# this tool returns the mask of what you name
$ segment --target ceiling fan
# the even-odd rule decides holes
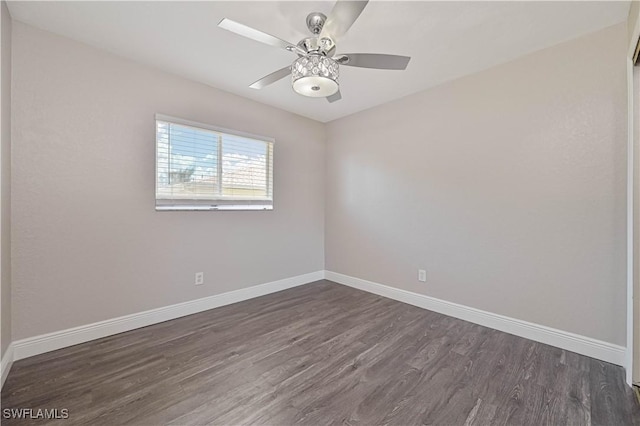
[[[290,43],[281,39],[232,20],[225,18],[219,23],[219,27],[251,39],[295,53],[299,56],[291,65],[276,71],[251,84],[251,88],[260,89],[277,81],[291,74],[293,90],[302,95],[312,97],[326,97],[330,103],[341,99],[338,81],[339,65],[389,70],[405,70],[411,57],[394,55],[362,53],[346,54],[336,54],[336,41],[346,33],[363,11],[368,1],[358,1],[338,0],[334,6],[328,17],[319,12],[310,13],[306,19],[307,26],[313,36],[301,40],[296,44]]]

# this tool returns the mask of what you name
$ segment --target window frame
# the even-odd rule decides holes
[[[275,138],[221,127],[176,117],[164,114],[156,113],[154,121],[155,125],[155,165],[154,169],[155,205],[155,211],[218,211],[222,210],[251,211],[272,211],[274,203],[274,193],[273,189],[274,173],[273,160],[275,148]],[[159,155],[158,150],[158,122],[162,122],[207,131],[252,139],[267,144],[266,172],[267,194],[271,194],[271,198],[257,199],[249,199],[241,197],[231,197],[204,199],[170,198],[158,198]],[[218,160],[217,170],[219,181],[222,176],[222,143],[218,142]]]

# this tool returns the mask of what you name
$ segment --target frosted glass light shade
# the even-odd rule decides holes
[[[298,58],[292,65],[292,85],[294,90],[301,95],[312,97],[327,97],[337,92],[339,88],[338,82],[339,70],[338,63],[332,59],[321,55],[308,55],[310,56]]]

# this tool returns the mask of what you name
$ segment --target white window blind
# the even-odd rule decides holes
[[[213,126],[156,114],[156,210],[271,210],[273,206],[273,139],[217,128]]]

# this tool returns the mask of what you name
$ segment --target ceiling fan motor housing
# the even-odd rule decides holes
[[[298,45],[302,50],[308,54],[312,54],[315,53],[331,57],[335,52],[335,44],[329,39],[325,39],[328,41],[325,43],[317,37],[311,37],[300,40]],[[299,56],[304,56],[299,52],[297,52]]]

